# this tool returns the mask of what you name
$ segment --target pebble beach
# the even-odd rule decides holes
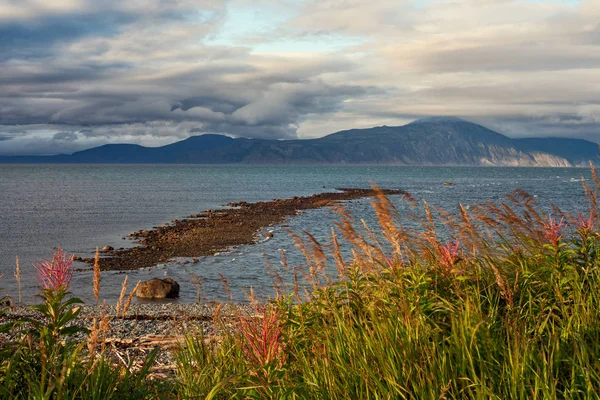
[[[107,329],[98,345],[98,350],[102,349],[116,363],[131,364],[134,368],[142,363],[145,358],[153,349],[158,348],[158,354],[153,371],[157,377],[174,372],[174,350],[185,344],[185,337],[191,335],[201,337],[208,342],[218,342],[223,329],[234,329],[231,322],[236,315],[252,316],[256,314],[256,305],[246,304],[216,303],[201,304],[183,303],[147,303],[143,304],[131,304],[124,316],[122,312],[116,313],[116,307],[111,305],[83,305],[75,324],[91,329],[95,320],[99,321],[102,317],[107,317],[110,322]],[[19,320],[23,318],[37,319],[41,318],[40,314],[25,307],[11,307],[0,319],[0,324]],[[25,333],[28,324],[23,324],[0,336],[0,340],[17,339]],[[83,334],[78,334],[72,339],[87,342],[89,338]]]

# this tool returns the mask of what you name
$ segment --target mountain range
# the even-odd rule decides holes
[[[317,139],[293,140],[277,140],[234,138],[222,135],[208,134],[196,136],[162,147],[147,147],[131,144],[109,144],[77,152],[70,155],[40,156],[0,156],[0,163],[87,163],[226,164],[385,164],[406,165],[520,166],[548,166],[557,167],[586,166],[590,162],[597,163],[600,155],[598,144],[580,139],[556,138],[532,138],[514,139],[476,124],[458,118],[432,117],[418,120],[403,126],[382,126],[365,129],[354,129],[342,131]]]

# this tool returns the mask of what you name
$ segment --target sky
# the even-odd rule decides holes
[[[560,136],[600,141],[600,0],[146,0],[0,0],[0,154],[51,154],[72,152],[108,143],[135,143],[155,147],[204,133],[216,133],[239,137],[280,139],[315,138],[344,129],[404,124],[426,116],[458,116],[514,137]]]

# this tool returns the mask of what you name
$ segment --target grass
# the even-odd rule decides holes
[[[55,323],[38,326],[18,341],[2,344],[4,350],[11,346],[12,352],[0,352],[0,377],[5,398],[87,398],[91,392],[98,398],[172,398],[375,399],[431,398],[441,399],[600,398],[600,236],[597,200],[600,183],[593,169],[593,187],[584,186],[590,207],[584,215],[553,211],[551,216],[541,211],[532,197],[520,190],[509,195],[504,203],[489,203],[451,213],[424,205],[421,211],[410,198],[405,198],[415,211],[401,214],[381,192],[372,203],[380,225],[376,228],[356,223],[342,207],[330,243],[322,244],[309,234],[292,236],[305,257],[305,289],[299,283],[267,304],[258,305],[254,317],[239,315],[230,327],[216,315],[217,323],[223,324],[219,341],[209,341],[200,334],[188,335],[185,344],[176,352],[177,368],[173,377],[157,386],[146,379],[152,356],[139,372],[109,364],[103,356],[91,357],[82,343],[66,340],[73,332],[64,329],[76,314],[77,300],[71,299],[63,286],[56,290],[44,279],[44,304],[35,307]],[[339,246],[342,241],[352,248],[352,258],[345,258]],[[439,231],[449,232],[446,242],[439,239]],[[301,273],[300,268],[289,268],[296,279]]]

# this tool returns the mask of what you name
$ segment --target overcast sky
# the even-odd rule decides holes
[[[106,143],[127,142],[153,146],[165,144],[203,133],[220,133],[236,136],[285,139],[318,137],[341,129],[404,124],[423,116],[454,115],[478,122],[510,136],[565,136],[600,141],[600,0],[205,0],[0,0],[0,154],[47,154],[70,152]]]

